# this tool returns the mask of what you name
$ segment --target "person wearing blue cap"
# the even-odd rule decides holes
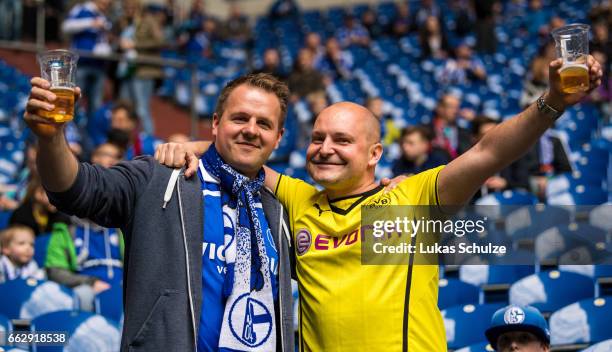
[[[484,332],[490,344],[496,351],[505,352],[513,351],[528,352],[548,352],[550,349],[550,332],[546,321],[538,309],[530,306],[521,306],[511,305],[500,309],[495,312],[491,320],[491,326]]]

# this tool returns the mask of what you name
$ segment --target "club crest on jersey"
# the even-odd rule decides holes
[[[307,230],[303,229],[297,233],[296,238],[296,246],[298,255],[302,255],[306,253],[310,247],[312,242],[312,236]]]
[[[230,322],[230,329],[235,338],[244,344],[250,347],[256,347],[266,342],[270,335],[273,323],[271,314],[264,304],[257,300],[250,297],[246,292],[236,300],[232,306],[229,316]]]
[[[505,313],[504,314],[504,322],[507,324],[521,324],[524,320],[525,318],[525,314],[523,310],[519,307],[512,307],[508,309],[507,309]]]
[[[367,203],[366,205],[381,206],[390,205],[391,203],[390,195],[388,194],[387,194],[382,195],[382,196]]]

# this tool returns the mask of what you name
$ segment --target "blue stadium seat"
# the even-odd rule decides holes
[[[612,278],[612,265],[595,265],[594,268],[594,275],[592,275],[596,278]]]
[[[469,346],[458,349],[453,352],[490,352],[494,351],[493,349],[488,342],[482,342],[474,344],[473,344]]]
[[[478,304],[480,292],[479,288],[474,285],[466,283],[460,280],[450,278],[452,279],[439,279],[438,307],[442,310],[452,306],[470,304]]]
[[[41,234],[35,238],[34,249],[34,259],[40,268],[44,268],[47,254],[47,250],[51,236],[51,234]]]
[[[5,333],[11,332],[13,329],[12,325],[9,319],[9,318],[4,315],[0,314],[0,336],[6,336]]]
[[[586,265],[605,261],[609,254],[602,250],[606,246],[607,236],[604,230],[584,223],[571,223],[566,225],[561,225],[552,227],[535,236],[535,243],[534,247],[536,256],[540,262],[545,261],[554,261],[560,264],[582,264]]]
[[[536,234],[546,229],[556,225],[568,223],[572,220],[573,214],[565,208],[552,206],[537,205],[535,206],[528,206],[516,208],[504,218],[504,229],[507,235],[512,238],[521,237],[521,231],[528,231],[528,233]]]
[[[94,299],[95,312],[115,322],[119,323],[123,314],[123,299],[122,288],[119,284],[115,284],[108,289],[96,295]]]
[[[609,198],[608,191],[607,189],[596,187],[589,187],[586,185],[580,184],[573,188],[571,188],[565,192],[560,193],[549,197],[547,203],[551,205],[563,205],[567,206],[578,205],[598,205],[607,202]]]
[[[443,320],[445,325],[448,348],[454,349],[480,342],[484,339],[484,332],[488,327],[492,316],[494,312],[503,306],[503,304],[489,304],[473,305],[469,305],[452,307],[442,311]]]
[[[21,348],[8,345],[6,346],[0,346],[0,351],[5,352],[25,352],[29,351],[27,349],[23,349]]]
[[[612,206],[611,202],[606,204],[603,204],[592,209],[589,213],[589,223],[594,226],[602,229],[612,234],[612,216],[609,215],[612,214]]]
[[[101,316],[93,313],[64,310],[65,311],[58,311],[42,315],[34,319],[31,324],[31,331],[68,332],[69,338],[65,346],[38,346],[34,345],[33,352],[91,351],[118,351],[120,346],[121,333],[116,323]]]
[[[607,352],[612,351],[612,339],[608,339],[608,340],[603,341],[589,347],[581,351],[582,352]]]
[[[537,198],[532,194],[528,192],[520,190],[516,190],[514,191],[510,191],[496,192],[488,195],[477,200],[476,204],[479,205],[533,205],[537,204]]]
[[[9,223],[10,218],[12,214],[12,212],[10,211],[0,211],[0,229],[3,229],[7,227]]]
[[[0,295],[3,299],[0,300],[0,314],[4,314],[11,319],[32,319],[40,315],[54,311],[75,309],[77,303],[72,291],[69,289],[51,281],[38,281],[34,279],[23,280],[17,279],[0,284]]]
[[[612,325],[612,297],[602,297],[594,299],[584,299],[564,307],[554,312],[550,317],[551,343],[555,345],[586,343],[590,344],[600,342],[610,338],[612,335],[610,328]]]
[[[462,265],[459,270],[459,276],[462,281],[479,286],[485,284],[491,285],[498,284],[511,284],[535,272],[534,266],[530,265]]]
[[[576,301],[594,296],[594,286],[591,278],[586,276],[571,272],[566,272],[554,270],[528,276],[516,282],[510,287],[509,296],[509,303],[519,305],[531,305],[538,309],[543,313],[550,313],[568,304]],[[569,286],[573,289],[568,290]]]

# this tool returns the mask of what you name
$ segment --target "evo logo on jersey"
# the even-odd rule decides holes
[[[314,242],[314,246],[315,250],[331,250],[336,249],[342,246],[350,246],[354,244],[358,241],[359,237],[359,230],[354,230],[354,231],[343,235],[340,237],[335,237],[324,234],[318,234],[315,238]]]

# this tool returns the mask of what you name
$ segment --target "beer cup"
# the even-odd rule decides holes
[[[589,76],[586,61],[588,54],[588,35],[590,26],[585,24],[572,24],[556,29],[551,33],[555,41],[557,56],[563,59],[563,63],[560,71],[561,85],[563,93],[576,93],[580,91],[587,91],[589,87]]]
[[[55,106],[52,112],[42,109],[39,110],[39,115],[50,119],[60,123],[69,121],[73,119],[74,115],[75,95],[74,91],[76,84],[76,72],[78,56],[76,53],[66,50],[61,49],[46,51],[37,55],[37,57],[40,67],[42,78],[50,82],[51,85],[50,90],[57,96],[56,100],[52,102]]]

